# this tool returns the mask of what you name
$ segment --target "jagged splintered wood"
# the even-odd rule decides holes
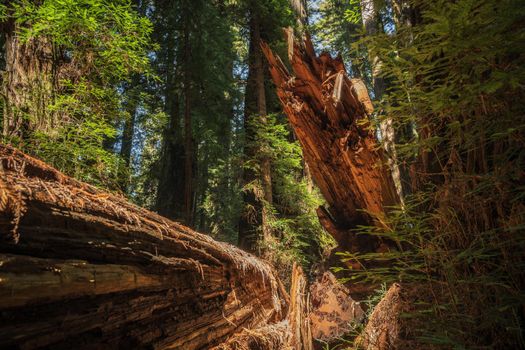
[[[336,239],[341,249],[353,251],[376,251],[381,243],[372,237],[357,236],[349,231],[360,225],[371,225],[378,224],[377,218],[382,216],[389,206],[396,205],[399,201],[392,178],[382,151],[378,146],[374,131],[370,126],[368,116],[374,111],[364,83],[358,79],[350,79],[347,75],[341,57],[333,58],[326,52],[317,57],[309,36],[301,43],[294,39],[292,30],[286,30],[290,63],[294,74],[291,74],[278,56],[274,55],[268,45],[262,44],[263,51],[269,63],[272,78],[277,87],[278,95],[292,127],[302,147],[304,156],[315,182],[320,189],[330,208],[319,207],[318,212],[321,223]]]
[[[288,297],[271,267],[266,263],[230,245],[221,243],[153,213],[133,205],[116,195],[109,194],[70,178],[41,162],[9,147],[0,146],[0,348],[105,349],[167,348],[178,349],[209,349],[227,341],[243,331],[277,328],[286,335],[291,333],[286,321]]]
[[[307,290],[307,281],[301,267],[294,263],[291,280],[290,298],[290,302],[286,319],[278,323],[265,326],[255,330],[245,329],[239,334],[212,350],[313,350],[313,343],[309,307],[309,294]]]

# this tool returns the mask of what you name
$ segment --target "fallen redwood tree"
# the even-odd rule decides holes
[[[259,329],[276,329],[285,335],[280,338],[289,344],[292,337],[287,317],[288,296],[270,265],[226,243],[221,243],[128,202],[122,197],[104,192],[68,177],[47,165],[12,148],[0,144],[0,348],[50,348],[57,349],[110,348],[209,349],[239,337],[242,332]]]

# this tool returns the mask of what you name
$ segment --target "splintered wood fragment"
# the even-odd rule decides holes
[[[359,303],[354,300],[350,295],[350,291],[344,286],[339,283],[334,275],[327,271],[322,274],[315,277],[310,287],[311,299],[312,306],[310,315],[312,332],[314,338],[326,343],[336,343],[353,331],[355,327],[363,321],[365,315]]]
[[[400,284],[394,283],[388,290],[379,303],[375,307],[370,316],[365,328],[355,340],[355,345],[359,348],[373,350],[387,350],[405,348],[401,345],[403,329],[403,321],[402,314],[408,312],[408,304],[406,298],[406,293]]]
[[[294,36],[293,29],[289,27],[290,28],[285,29],[285,33],[287,38],[288,48],[288,57],[290,61],[293,59],[293,48]]]
[[[365,83],[360,79],[351,79],[352,92],[354,96],[364,109],[367,115],[371,115],[374,109],[372,102],[369,95]]]
[[[288,316],[291,332],[290,347],[295,350],[313,350],[312,336],[310,318],[309,299],[309,295],[307,287],[307,282],[301,267],[294,263],[292,271],[291,287],[290,292],[290,304]]]
[[[342,90],[343,86],[344,72],[340,71],[342,72],[337,73],[336,76],[333,90],[332,94],[332,98],[336,104],[340,103],[341,101]]]
[[[266,44],[261,45],[268,61],[272,78],[276,85],[279,98],[303,150],[304,157],[311,171],[312,176],[327,202],[329,208],[318,211],[322,225],[332,234],[339,244],[339,250],[359,251],[364,252],[375,251],[382,243],[376,238],[359,238],[351,231],[361,225],[381,225],[380,219],[390,207],[400,203],[382,150],[378,146],[377,140],[368,120],[368,116],[374,111],[364,83],[357,79],[351,79],[347,76],[341,57],[332,58],[327,52],[317,57],[310,39],[307,34],[303,43],[293,39],[293,34],[289,29],[286,33],[289,45],[291,73],[283,69],[283,64]],[[287,83],[293,79],[294,84]]]
[[[211,349],[212,350],[297,350],[294,348],[289,346],[290,340],[290,329],[289,322],[286,320],[278,323],[266,326],[256,329],[244,329],[226,342],[218,346]]]
[[[244,329],[226,342],[211,350],[313,350],[312,334],[310,322],[309,295],[307,288],[307,282],[301,267],[294,263],[292,271],[290,294],[290,302],[287,316],[285,320],[277,324],[266,326],[256,329]]]
[[[272,267],[257,258],[230,245],[217,242],[209,237],[127,202],[123,197],[105,192],[70,178],[42,162],[4,145],[0,145],[0,311],[0,348],[105,349],[208,349],[229,341],[242,329],[279,328],[287,314],[287,297]]]

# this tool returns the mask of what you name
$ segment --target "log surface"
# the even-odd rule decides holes
[[[43,163],[7,146],[0,146],[0,348],[105,349],[109,348],[206,349],[219,345],[242,331],[277,325],[285,318],[288,298],[273,270],[268,264],[228,244],[221,243],[128,202],[121,196],[107,193],[68,177]]]

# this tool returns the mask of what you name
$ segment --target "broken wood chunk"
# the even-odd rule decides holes
[[[401,324],[401,313],[405,310],[406,303],[401,285],[394,283],[376,306],[372,312],[364,330],[356,339],[355,344],[358,349],[377,350],[386,350],[399,349],[400,347],[402,322]]]
[[[310,316],[312,325],[312,335],[319,346],[320,342],[329,344],[340,341],[342,338],[355,330],[355,326],[359,324],[363,321],[364,313],[359,303],[353,300],[348,289],[337,281],[336,277],[330,272],[326,272],[321,275],[311,284],[310,289],[312,308]]]

